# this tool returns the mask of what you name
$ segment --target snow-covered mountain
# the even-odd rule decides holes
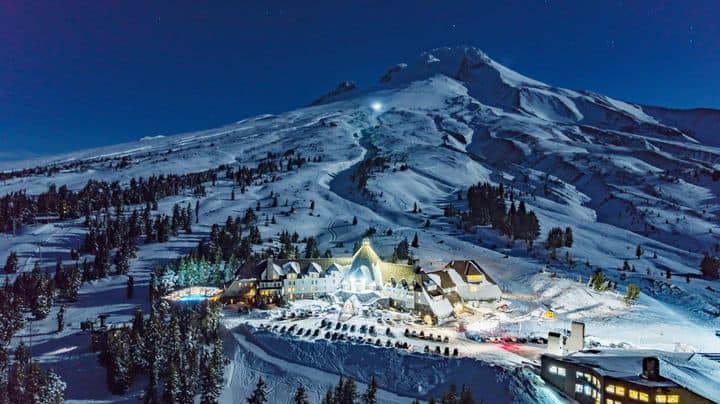
[[[223,164],[254,166],[270,153],[292,150],[308,158],[322,156],[270,182],[252,186],[236,202],[227,199],[234,184],[219,181],[201,201],[201,228],[190,237],[161,246],[142,247],[132,267],[140,280],[159,257],[168,258],[207,233],[210,225],[241,213],[258,201],[267,206],[272,190],[299,208],[315,201],[314,215],[301,214],[278,218],[278,223],[261,226],[263,236],[272,237],[284,229],[318,237],[322,248],[341,254],[371,226],[394,230],[390,236],[377,236],[374,245],[387,257],[400,239],[419,233],[421,247],[413,251],[430,271],[438,262],[461,258],[475,258],[509,294],[536,295],[535,305],[554,308],[561,321],[584,320],[593,339],[604,344],[617,343],[671,350],[678,349],[717,350],[720,306],[717,282],[699,277],[699,265],[704,252],[715,252],[720,240],[720,182],[713,181],[713,173],[720,171],[720,110],[678,110],[638,105],[589,92],[557,88],[514,72],[473,47],[438,48],[422,54],[417,61],[391,67],[373,88],[360,89],[347,81],[308,107],[275,116],[267,115],[200,132],[145,138],[141,141],[22,162],[0,162],[0,170],[87,161],[53,174],[8,179],[0,183],[2,193],[25,189],[30,193],[42,192],[52,183],[78,189],[91,178],[128,182],[131,178],[159,174],[196,172]],[[486,228],[463,231],[442,214],[446,205],[457,201],[457,193],[480,181],[506,185],[538,215],[544,239],[550,227],[572,227],[576,244],[560,260],[549,260],[540,241],[530,253],[521,242],[513,243]],[[59,224],[40,226],[18,236],[0,235],[0,262],[5,260],[6,251],[17,250],[30,269],[39,248],[63,251],[68,247],[47,241],[54,237],[73,243],[81,237]],[[583,285],[597,268],[619,283],[618,292],[594,293]],[[369,157],[385,157],[389,169],[371,171],[363,191],[352,176]],[[629,281],[639,285],[643,293],[638,305],[627,306],[620,300]],[[249,378],[228,381],[232,397],[239,397]],[[175,202],[192,199],[184,194],[160,203],[168,211]],[[129,164],[118,170],[108,165],[124,156]],[[636,269],[633,273],[620,271],[626,259]],[[72,398],[85,398],[79,388],[70,389]],[[557,278],[538,271],[547,264]],[[94,293],[88,291],[96,305],[105,304]],[[128,308],[116,307],[118,317],[125,316]],[[634,254],[639,244],[645,252],[639,258]],[[423,209],[421,213],[412,213],[414,203]],[[637,324],[643,324],[643,334],[637,334]],[[354,215],[360,225],[349,225]],[[47,267],[55,263],[45,255]],[[671,287],[664,282],[669,272]]]

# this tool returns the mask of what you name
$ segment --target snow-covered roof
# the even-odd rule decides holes
[[[267,271],[266,277],[270,277],[271,274],[274,273],[280,276],[284,275],[283,269],[278,265],[274,263],[269,263],[266,268],[266,273]]]
[[[300,267],[299,263],[294,261],[290,261],[290,262],[285,263],[282,267],[283,270],[285,275],[292,273],[296,274],[300,274]]]
[[[668,387],[678,385],[708,399],[716,399],[720,397],[720,363],[709,359],[702,354],[696,353],[683,353],[652,350],[626,350],[612,349],[610,350],[602,350],[582,351],[569,354],[565,356],[546,355],[555,359],[589,366],[599,373],[605,375],[652,387]],[[661,377],[657,380],[650,380],[641,376],[643,358],[654,357],[659,360],[659,372]]]
[[[453,313],[453,308],[449,301],[445,298],[441,296],[439,297],[432,297],[428,294],[426,290],[423,290],[423,295],[425,299],[427,304],[430,306],[431,310],[439,319],[451,316]]]
[[[304,271],[305,274],[314,273],[320,274],[322,271],[320,265],[314,262],[310,262],[305,268]]]
[[[325,271],[325,273],[329,275],[338,274],[342,274],[343,272],[342,266],[336,263],[332,263]]]

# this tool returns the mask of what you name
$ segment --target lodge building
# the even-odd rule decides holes
[[[226,291],[226,296],[242,297],[254,304],[278,304],[299,299],[313,299],[329,297],[343,301],[354,295],[364,304],[372,304],[415,312],[437,323],[449,319],[466,304],[471,306],[480,301],[498,300],[501,295],[499,287],[489,278],[474,260],[454,260],[439,271],[426,272],[417,266],[385,262],[374,251],[369,240],[365,238],[356,252],[348,257],[301,259],[277,259],[269,258],[258,263],[250,263],[240,270],[236,279]]]

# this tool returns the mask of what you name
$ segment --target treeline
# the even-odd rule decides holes
[[[377,397],[378,385],[375,376],[373,375],[367,385],[366,389],[363,393],[359,393],[356,382],[352,379],[341,376],[337,385],[328,389],[321,402],[323,404],[375,404],[379,402]],[[455,385],[451,384],[439,401],[443,404],[473,404],[475,403],[472,393],[467,385],[463,385],[459,393]],[[247,404],[261,404],[268,403],[268,396],[267,385],[263,378],[260,377],[250,397],[247,398]],[[303,384],[299,384],[293,396],[292,400],[293,404],[311,404]],[[428,404],[435,404],[436,402],[434,398],[429,398]],[[411,403],[420,404],[420,400],[416,399]]]
[[[224,364],[222,342],[218,332],[220,317],[220,306],[214,303],[203,304],[197,311],[171,309],[167,302],[160,301],[145,321],[141,308],[137,310],[132,326],[109,330],[106,348],[99,353],[99,359],[102,365],[106,367],[106,378],[109,390],[114,394],[125,394],[134,380],[141,375],[146,375],[149,381],[145,391],[144,402],[149,403],[192,403],[196,395],[200,394],[202,403],[218,403],[222,385]],[[162,394],[159,390],[162,385]]]
[[[228,217],[224,225],[212,224],[209,240],[200,240],[197,247],[189,252],[185,257],[178,258],[174,263],[156,269],[151,279],[151,296],[159,297],[172,292],[175,288],[199,285],[210,286],[221,286],[226,282],[230,281],[239,264],[250,259],[259,260],[267,256],[267,250],[260,253],[253,252],[253,245],[262,243],[260,232],[256,224],[257,218],[251,207],[243,217]],[[246,228],[248,233],[243,235]]]
[[[569,226],[563,232],[563,229],[559,227],[553,227],[548,233],[547,239],[545,245],[546,249],[554,250],[559,248],[566,247],[571,248],[574,242],[574,238],[572,230]]]
[[[58,404],[63,403],[66,384],[52,369],[47,371],[43,370],[39,363],[31,358],[28,348],[22,343],[14,350],[14,361],[10,361],[6,346],[0,347],[0,403]]]
[[[155,209],[159,200],[165,197],[179,194],[182,189],[192,188],[195,195],[205,195],[204,182],[217,180],[217,171],[226,168],[222,165],[217,169],[179,175],[168,175],[152,176],[147,179],[131,179],[127,187],[122,187],[119,182],[108,183],[104,181],[89,180],[85,186],[77,192],[70,190],[64,185],[58,188],[54,184],[49,186],[49,190],[38,195],[29,195],[24,191],[11,193],[0,198],[0,231],[11,232],[19,225],[33,223],[36,217],[56,215],[61,220],[90,216],[94,211],[114,209],[122,212],[124,205],[149,204]]]
[[[470,187],[467,192],[468,211],[459,213],[461,221],[465,226],[480,225],[488,225],[514,240],[522,240],[531,246],[533,242],[540,234],[540,225],[535,213],[527,210],[523,200],[516,205],[514,193],[506,193],[504,185],[495,186],[488,183],[479,183]],[[445,216],[450,217],[458,215],[453,205],[448,205],[445,209]],[[506,198],[510,198],[510,205],[508,209]],[[459,199],[463,196],[459,194]]]
[[[293,149],[289,149],[281,153],[268,152],[265,158],[254,168],[245,166],[241,166],[236,169],[229,167],[225,167],[225,178],[236,182],[240,187],[241,193],[245,193],[246,187],[252,185],[260,176],[288,171],[301,167],[309,160]],[[319,162],[323,160],[321,156],[312,157],[312,162]],[[271,181],[273,182],[277,179],[274,175]]]
[[[245,193],[245,188],[264,175],[300,167],[309,160],[296,153],[293,148],[280,154],[270,153],[255,167],[242,166],[236,169],[224,164],[214,169],[178,175],[173,174],[153,176],[146,178],[131,178],[127,186],[123,187],[119,182],[110,182],[91,180],[78,192],[69,190],[67,186],[50,185],[47,191],[37,195],[29,195],[24,191],[13,192],[0,198],[0,232],[13,232],[19,225],[33,223],[37,216],[56,216],[61,220],[88,216],[94,211],[112,208],[121,211],[124,205],[149,204],[155,209],[159,200],[165,197],[178,194],[184,189],[192,189],[196,196],[206,195],[204,183],[209,182],[215,185],[219,173],[224,171],[226,178],[236,181],[241,187],[241,192]],[[26,170],[27,175],[35,175],[56,170],[52,167],[38,168]],[[312,158],[313,163],[321,161],[321,156]],[[7,176],[12,174],[0,173]]]
[[[14,178],[23,178],[33,176],[45,175],[49,177],[62,171],[75,170],[77,169],[84,170],[94,163],[99,163],[111,161],[119,161],[114,168],[119,169],[130,166],[130,156],[125,156],[119,157],[107,157],[84,160],[74,161],[62,164],[39,166],[17,170],[5,171],[0,172],[0,182]],[[112,163],[108,166],[112,168]]]
[[[71,251],[71,258],[78,259],[80,254],[95,254],[91,266],[85,260],[83,264],[83,276],[85,280],[99,279],[109,276],[113,264],[115,269],[114,275],[123,275],[129,273],[129,259],[135,258],[138,242],[141,236],[145,236],[145,243],[160,242],[167,242],[170,238],[178,235],[182,231],[188,234],[192,232],[193,211],[190,202],[184,209],[175,203],[171,216],[160,214],[153,217],[149,203],[140,214],[136,208],[127,217],[119,211],[114,219],[106,212],[86,219],[86,224],[89,229],[78,251]],[[92,267],[92,271],[87,270]]]
[[[366,187],[369,177],[372,172],[377,170],[384,171],[388,166],[388,158],[381,156],[364,159],[358,166],[351,176],[352,181],[356,183],[357,187],[362,190]]]
[[[24,312],[31,311],[37,320],[46,318],[55,295],[55,287],[53,278],[42,272],[37,265],[31,273],[19,275],[14,283],[10,284],[7,277],[5,284],[0,290],[0,403],[62,403],[66,385],[52,370],[44,371],[37,361],[32,360],[30,353],[26,346],[22,343],[17,346],[14,352],[14,361],[10,360],[8,348],[11,339],[24,325]]]

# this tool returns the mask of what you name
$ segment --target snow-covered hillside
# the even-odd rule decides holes
[[[371,225],[381,233],[372,240],[379,253],[388,258],[397,242],[418,232],[420,247],[412,250],[427,271],[452,259],[475,259],[510,296],[530,296],[524,304],[538,309],[551,308],[557,313],[556,326],[560,329],[576,318],[586,321],[591,338],[601,344],[625,343],[636,347],[717,351],[720,343],[713,330],[720,328],[720,283],[700,277],[699,264],[705,252],[715,252],[720,240],[720,182],[712,181],[713,173],[720,169],[720,111],[681,111],[637,105],[588,92],[552,87],[508,69],[473,47],[432,49],[413,63],[396,65],[381,77],[377,86],[363,90],[346,83],[319,100],[319,104],[275,116],[267,115],[200,132],[145,138],[141,141],[21,162],[0,162],[0,169],[11,170],[84,161],[52,175],[9,178],[0,183],[1,194],[24,190],[31,194],[44,192],[51,183],[79,190],[90,178],[127,183],[132,177],[197,172],[224,164],[254,166],[269,154],[292,150],[312,160],[295,170],[278,173],[276,180],[253,185],[235,200],[228,198],[235,183],[221,179],[200,200],[201,219],[193,233],[162,244],[142,246],[130,266],[139,287],[146,287],[150,268],[187,250],[208,233],[211,226],[261,203],[260,217],[277,216],[277,224],[260,225],[263,238],[273,238],[284,229],[319,238],[321,252],[330,248],[335,255],[346,254]],[[102,383],[95,360],[76,350],[85,338],[78,335],[77,322],[101,312],[111,313],[111,320],[129,320],[134,304],[141,304],[147,293],[137,291],[135,302],[116,302],[124,281],[109,279],[83,286],[79,308],[67,308],[76,328],[34,338],[36,355],[57,368],[69,382],[69,400],[118,400],[101,388],[83,389],[78,380]],[[478,182],[502,183],[539,216],[542,235],[530,253],[520,241],[513,243],[487,227],[462,231],[442,213],[446,205],[457,202],[457,194]],[[57,255],[67,260],[66,251],[81,241],[81,219],[74,222],[29,226],[19,235],[0,234],[0,263],[12,251],[18,251],[22,270],[30,270],[36,260],[50,270]],[[571,226],[575,236],[574,247],[560,249],[557,260],[550,260],[542,245],[549,228]],[[371,171],[363,191],[352,176],[369,157],[384,157],[389,168]],[[618,283],[617,291],[595,292],[584,286],[596,268]],[[629,282],[641,287],[641,298],[629,307],[621,301]],[[182,194],[161,200],[160,209],[169,212],[174,202],[195,202],[193,194]],[[246,360],[243,367],[263,362],[262,374],[284,373],[261,359]],[[279,195],[280,207],[270,208],[271,190]],[[283,216],[285,199],[296,213]],[[637,271],[621,272],[625,259]],[[327,369],[307,379],[319,383]],[[228,390],[249,381],[228,381]],[[124,157],[128,164],[120,169],[113,164]],[[638,258],[635,254],[637,245],[645,252]],[[15,339],[27,339],[27,329]],[[39,325],[51,329],[53,320]],[[414,203],[422,212],[412,213]],[[521,326],[533,328],[531,320]]]

